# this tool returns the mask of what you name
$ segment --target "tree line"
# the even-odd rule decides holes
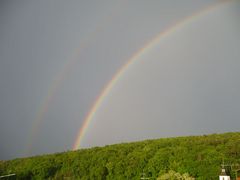
[[[154,179],[177,179],[181,177],[180,179],[217,179],[221,170],[222,161],[234,164],[240,164],[240,132],[236,133],[229,133],[187,137],[165,138],[153,140],[147,140],[139,142],[125,143],[112,145],[108,145],[104,147],[96,147],[88,149],[83,149],[48,155],[44,155],[27,158],[21,158],[8,161],[0,161],[0,175],[10,174],[12,173],[16,174],[16,179],[65,179],[63,178],[75,179],[139,179],[143,177]],[[233,177],[235,177],[234,170],[230,167],[226,167],[227,172]]]

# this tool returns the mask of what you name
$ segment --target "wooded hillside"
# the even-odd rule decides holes
[[[139,142],[127,143],[92,148],[53,154],[51,155],[45,155],[28,158],[24,158],[7,161],[0,161],[0,175],[15,173],[18,179],[61,179],[65,178],[76,179],[140,179],[141,176],[150,177],[154,179],[167,177],[170,173],[185,176],[185,180],[192,177],[198,179],[217,179],[221,169],[221,165],[223,161],[229,164],[240,164],[240,132],[237,133],[231,133],[196,136],[188,137],[166,138],[154,140],[147,140]],[[227,172],[233,177],[235,177],[234,168],[226,167]]]

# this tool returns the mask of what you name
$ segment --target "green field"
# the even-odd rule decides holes
[[[192,179],[192,178],[205,180],[213,179],[217,179],[221,169],[221,165],[224,159],[225,164],[231,164],[237,166],[240,162],[240,133],[228,133],[186,137],[166,138],[129,143],[125,143],[92,148],[53,154],[33,157],[16,159],[8,161],[0,161],[0,175],[15,173],[17,179],[105,179],[139,179],[144,176],[153,179],[161,178],[169,179],[170,175],[175,177],[172,179]],[[227,166],[226,169],[231,177],[235,177],[235,171],[234,167]]]

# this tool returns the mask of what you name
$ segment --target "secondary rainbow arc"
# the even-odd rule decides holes
[[[72,70],[77,64],[80,60],[80,56],[84,51],[87,48],[92,44],[102,31],[104,31],[107,26],[122,10],[126,5],[127,1],[125,0],[120,2],[117,2],[111,10],[109,15],[105,17],[97,24],[95,29],[94,29],[82,40],[77,48],[75,48],[70,57],[67,58],[66,63],[63,67],[57,74],[57,75],[53,77],[52,82],[50,86],[47,91],[46,95],[43,100],[41,104],[39,109],[37,109],[36,116],[32,123],[32,127],[30,130],[30,134],[27,141],[27,146],[24,152],[24,154],[29,155],[31,152],[33,143],[36,138],[40,128],[41,124],[44,119],[44,117],[47,113],[51,104],[55,97],[54,97],[56,93],[61,87],[63,82],[68,78],[68,74],[70,74]]]
[[[89,112],[85,118],[84,122],[79,130],[78,134],[73,146],[73,150],[77,150],[80,147],[82,139],[84,138],[84,134],[85,134],[90,123],[105,98],[109,93],[117,82],[121,77],[129,68],[132,65],[142,56],[159,43],[162,39],[167,37],[171,35],[173,33],[185,26],[193,22],[198,18],[199,18],[206,15],[210,12],[214,10],[228,2],[231,2],[231,0],[227,0],[211,5],[206,8],[187,17],[181,20],[170,26],[163,31],[162,31],[158,34],[141,48],[131,56],[128,60],[126,64],[121,67],[109,82],[103,89],[101,93],[97,98]]]

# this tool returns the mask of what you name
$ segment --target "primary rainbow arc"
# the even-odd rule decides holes
[[[231,2],[227,0],[225,1],[221,1],[221,2],[210,6],[192,15],[187,17],[182,20],[177,22],[171,26],[162,31],[158,34],[130,57],[126,64],[121,67],[109,82],[103,89],[101,93],[97,98],[89,112],[86,117],[83,123],[83,124],[79,130],[76,140],[73,146],[73,150],[77,150],[80,147],[82,139],[84,138],[84,134],[85,134],[90,123],[105,98],[109,93],[117,82],[121,77],[127,70],[132,65],[142,56],[159,43],[162,39],[167,37],[178,30],[187,25],[193,22],[198,18],[202,16],[207,15],[207,13],[219,7],[227,2]]]

